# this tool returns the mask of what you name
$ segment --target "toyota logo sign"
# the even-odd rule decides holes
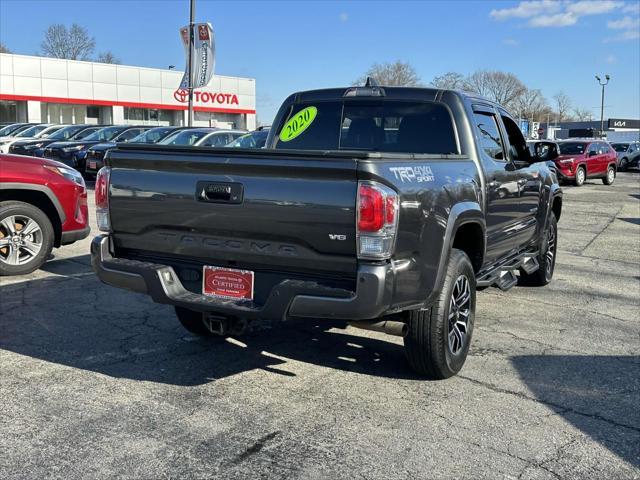
[[[194,102],[224,105],[239,105],[238,96],[235,94],[201,91],[194,91]],[[174,99],[180,103],[184,103],[188,102],[188,89],[177,89],[174,93]]]

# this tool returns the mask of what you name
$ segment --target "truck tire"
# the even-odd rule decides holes
[[[550,220],[539,250],[538,259],[539,269],[529,275],[521,269],[520,271],[519,284],[525,286],[533,286],[538,287],[548,285],[552,279],[555,267],[557,247],[557,220],[554,214],[551,214]]]
[[[466,360],[473,331],[476,299],[476,286],[474,270],[468,256],[462,250],[454,249],[451,252],[442,288],[434,304],[426,309],[407,312],[408,335],[403,340],[408,361],[414,371],[433,379],[446,379],[458,373]]]
[[[55,235],[51,221],[43,211],[31,204],[17,201],[0,202],[0,276],[21,275],[30,273],[41,267],[47,259],[52,251]]]
[[[607,185],[611,185],[613,184],[615,180],[616,174],[615,168],[611,165],[607,168],[607,171],[606,176],[602,178],[602,180],[603,184]]]
[[[575,178],[574,182],[576,186],[581,186],[585,183],[586,177],[586,170],[584,166],[580,166],[576,171]]]
[[[623,172],[627,170],[628,168],[628,159],[625,157],[620,160],[619,168],[618,166],[618,171]]]

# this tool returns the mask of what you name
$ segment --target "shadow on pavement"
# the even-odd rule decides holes
[[[195,337],[182,328],[176,318],[172,307],[154,304],[148,297],[102,285],[92,273],[86,256],[48,262],[43,269],[57,275],[3,286],[0,304],[0,348],[50,362],[118,377],[186,386],[202,384],[249,370],[258,369],[287,376],[296,376],[284,365],[294,360],[362,374],[405,379],[419,378],[412,373],[405,359],[402,345],[388,341],[353,335],[344,330],[345,323],[309,320],[290,321],[280,325],[264,324],[238,339],[243,345],[221,339]]]
[[[640,225],[640,218],[625,218],[619,217],[619,220],[625,221],[626,222],[631,223],[635,225]]]
[[[640,467],[640,356],[571,356],[537,355],[535,356],[518,356],[511,359],[521,378],[525,384],[538,400],[544,403],[574,426],[626,461]]]

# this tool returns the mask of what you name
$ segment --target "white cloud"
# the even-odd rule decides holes
[[[574,3],[567,4],[566,10],[578,16],[593,15],[607,13],[623,6],[623,2],[608,0],[582,0]]]
[[[531,27],[563,27],[575,25],[581,17],[589,15],[598,15],[611,12],[621,8],[626,9],[633,6],[620,1],[614,0],[580,0],[576,1],[562,0],[557,1],[551,0],[534,0],[530,1],[522,1],[515,7],[500,9],[495,9],[490,12],[490,17],[499,21],[517,18],[528,19],[527,25]]]
[[[610,54],[605,59],[606,63],[610,64],[614,64],[617,62],[617,58],[614,55]]]
[[[637,14],[635,15],[640,15],[640,2],[636,2],[625,5],[622,9],[622,12],[626,13]]]
[[[511,18],[527,18],[544,13],[551,13],[559,11],[562,6],[560,2],[552,0],[534,0],[530,1],[521,1],[518,6],[512,8],[500,9],[495,9],[490,12],[491,17],[497,20],[505,20]]]
[[[609,21],[607,24],[608,28],[613,29],[620,29],[624,30],[631,29],[636,29],[640,28],[640,18],[633,18],[629,16],[626,16],[621,19],[613,21]]]
[[[569,26],[573,25],[577,23],[578,18],[575,14],[568,12],[553,15],[545,16],[545,15],[532,18],[528,23],[530,27],[560,27]]]
[[[339,14],[339,18],[340,22],[344,23],[348,21],[349,17],[348,13],[344,12],[343,12]]]
[[[603,41],[605,43],[617,42],[621,42],[640,39],[640,31],[636,30],[627,30],[614,37],[605,38]]]
[[[519,41],[516,40],[512,38],[508,38],[503,40],[503,44],[509,46],[515,47],[520,45]]]

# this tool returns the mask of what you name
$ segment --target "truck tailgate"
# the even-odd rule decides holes
[[[147,257],[159,261],[163,259],[261,271],[270,271],[353,276],[356,270],[355,211],[357,188],[356,159],[347,157],[328,157],[267,151],[204,150],[129,148],[111,151],[107,162],[111,167],[110,212],[115,248],[126,255]]]

